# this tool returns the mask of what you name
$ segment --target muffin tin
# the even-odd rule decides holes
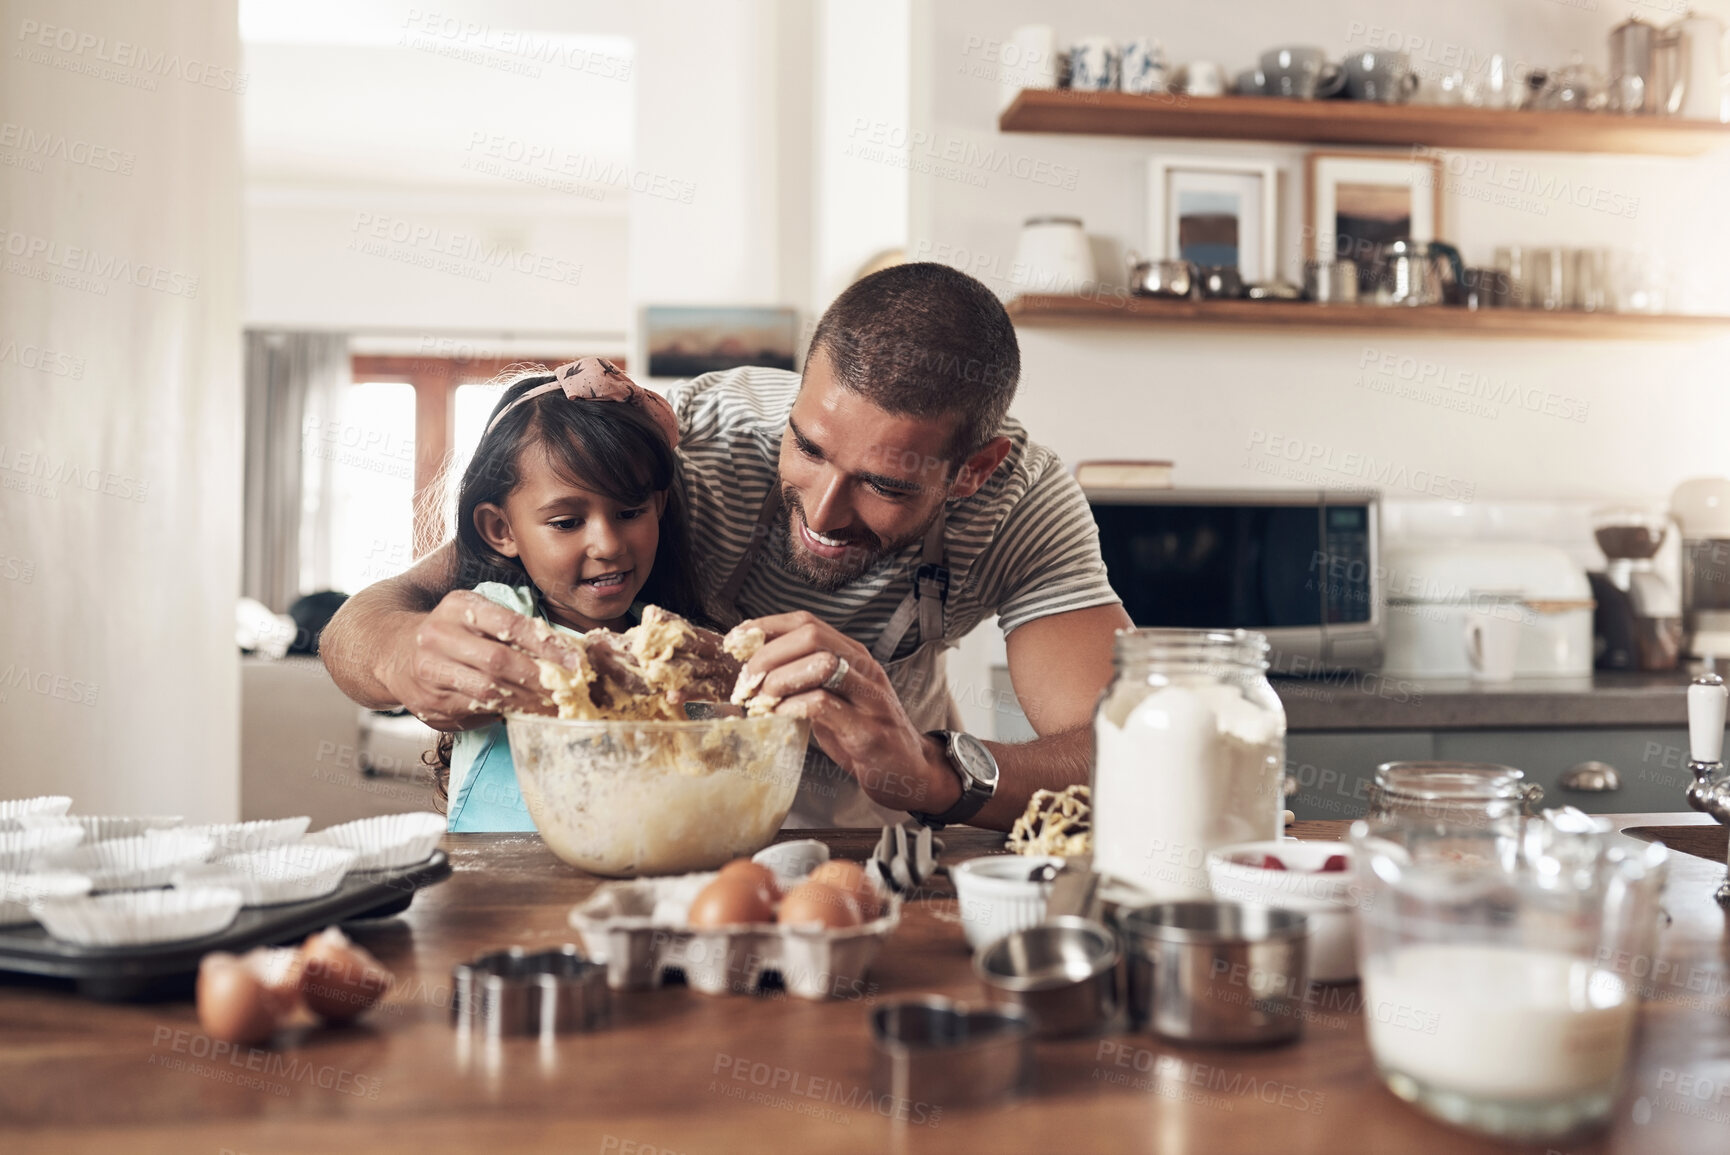
[[[653,989],[679,974],[690,987],[708,995],[756,993],[772,973],[791,995],[812,1000],[865,995],[864,978],[886,939],[899,924],[902,898],[878,888],[883,915],[859,926],[834,929],[757,924],[711,929],[692,929],[684,917],[695,894],[716,877],[715,871],[604,884],[569,914],[570,925],[581,933],[589,958],[606,966],[608,986],[615,990]],[[775,871],[786,889],[827,858],[827,852],[789,853],[790,843],[771,848],[755,858]],[[798,875],[780,868],[795,862],[803,869]]]

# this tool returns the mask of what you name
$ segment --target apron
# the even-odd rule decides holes
[[[943,509],[926,535],[913,589],[897,607],[869,652],[882,667],[916,731],[959,727],[959,715],[950,695],[945,674],[944,608],[949,582],[944,546],[947,509]],[[852,775],[843,770],[813,742],[808,748],[799,790],[783,828],[877,827],[907,820],[907,811],[886,808],[870,799]],[[761,545],[771,531],[780,508],[779,491],[772,489],[762,508],[746,551],[724,585],[718,603],[739,618],[736,600]],[[889,660],[916,618],[920,626],[920,645],[903,659]]]

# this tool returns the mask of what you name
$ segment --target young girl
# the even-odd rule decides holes
[[[460,483],[455,541],[461,583],[494,601],[572,634],[599,628],[622,630],[636,623],[646,603],[684,615],[696,615],[700,605],[690,574],[682,485],[675,452],[678,424],[666,400],[638,386],[607,360],[592,358],[515,380],[505,389]],[[447,797],[450,831],[534,831],[518,787],[504,723],[497,722],[441,739],[437,766],[440,789]]]

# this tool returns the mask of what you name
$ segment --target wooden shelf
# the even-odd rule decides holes
[[[1001,131],[1308,143],[1677,156],[1698,156],[1730,142],[1730,124],[1597,113],[1494,110],[1481,108],[1383,104],[1338,100],[1310,101],[1234,96],[1208,98],[1179,95],[1032,89],[1020,92],[998,120]]]
[[[1201,301],[1138,297],[1108,293],[1092,297],[1044,294],[1022,295],[1010,301],[1006,310],[1018,326],[1109,324],[1171,325],[1196,328],[1272,329],[1313,332],[1368,330],[1440,333],[1464,336],[1609,340],[1698,340],[1730,333],[1730,317],[1569,312],[1520,309],[1469,310],[1455,307],[1400,307],[1320,305],[1308,302],[1227,300]]]

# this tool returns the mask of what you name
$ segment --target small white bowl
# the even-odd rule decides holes
[[[27,815],[57,816],[66,814],[73,802],[69,796],[54,796],[0,800],[0,832],[17,830],[21,828],[20,819]]]
[[[1061,868],[1065,861],[1062,857],[1003,854],[966,860],[950,870],[956,888],[963,929],[968,944],[976,949],[1007,934],[1036,925],[1044,921],[1048,899],[1053,883],[1032,881],[1029,876],[1038,866],[1045,865]]]
[[[0,872],[33,872],[59,865],[59,859],[83,841],[85,835],[81,827],[57,824],[25,830],[0,831]]]
[[[304,835],[310,823],[310,816],[298,816],[289,818],[230,823],[201,824],[176,828],[177,831],[208,838],[218,854],[239,854],[250,853],[296,842]],[[156,831],[148,832],[154,837],[173,832]]]
[[[408,812],[361,819],[330,827],[303,837],[303,844],[335,846],[356,851],[359,856],[349,869],[356,871],[384,870],[420,863],[430,857],[446,830],[445,816],[430,812]]]
[[[35,921],[30,908],[32,902],[42,898],[75,896],[89,893],[92,881],[85,876],[69,872],[48,871],[35,873],[0,873],[0,926],[25,925]]]
[[[172,875],[175,888],[206,886],[228,887],[240,891],[246,907],[266,906],[310,900],[335,892],[358,855],[349,849],[303,843],[221,858],[213,862],[186,867]]]
[[[1297,910],[1308,916],[1308,973],[1310,981],[1334,983],[1356,980],[1355,917],[1361,894],[1353,875],[1351,846],[1341,843],[1285,839],[1224,845],[1208,853],[1207,868],[1212,894],[1220,900]],[[1275,870],[1233,861],[1241,856],[1257,859],[1272,854],[1289,869]],[[1347,870],[1325,873],[1320,870],[1330,856],[1344,856]]]
[[[167,886],[175,871],[208,860],[213,850],[212,840],[181,830],[167,830],[134,837],[108,840],[78,846],[53,858],[52,866],[89,876],[95,890],[104,891]]]
[[[85,946],[123,946],[201,938],[222,930],[232,923],[242,906],[242,895],[234,889],[207,887],[182,890],[140,890],[101,895],[43,898],[32,903],[32,912],[52,937]]]
[[[79,815],[75,814],[53,816],[37,814],[21,816],[19,821],[23,828],[30,829],[72,825],[83,829],[86,843],[138,836],[152,830],[160,830],[181,827],[185,819],[180,816]]]

